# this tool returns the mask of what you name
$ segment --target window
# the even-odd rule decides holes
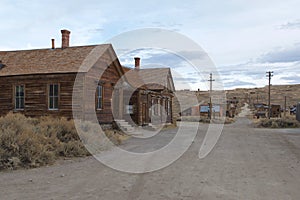
[[[25,95],[24,90],[24,88],[25,90],[24,85],[17,85],[15,88],[15,109],[24,109],[24,103]]]
[[[159,97],[157,100],[157,115],[160,116],[161,114],[161,102]]]
[[[167,105],[168,109],[167,110],[169,116],[171,113],[171,108],[172,104],[171,106],[171,100],[168,100],[168,107]]]
[[[48,97],[49,95],[48,106],[49,110],[58,110],[59,93],[59,85],[57,84],[50,84],[49,87],[49,93]]]
[[[97,104],[96,107],[98,109],[103,109],[103,85],[99,85],[97,86],[96,97]]]
[[[133,114],[133,105],[126,105],[126,114]]]
[[[165,102],[165,107],[166,115],[169,115],[169,109],[168,108],[169,104],[169,100],[167,98]]]

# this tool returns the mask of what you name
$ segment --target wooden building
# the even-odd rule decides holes
[[[239,101],[237,98],[238,97],[234,97],[232,98],[227,100],[226,103],[227,107],[226,105],[226,116],[230,118],[234,118],[236,114],[236,111]]]
[[[257,118],[265,118],[267,117],[268,107],[266,104],[262,103],[254,103],[253,105],[255,110],[254,115]]]
[[[175,120],[173,116],[172,105],[175,89],[170,69],[168,68],[155,68],[141,69],[140,64],[140,58],[136,57],[135,60],[135,67],[134,69],[123,67],[125,72],[124,76],[127,83],[128,83],[127,87],[123,87],[124,91],[123,92],[125,103],[127,106],[126,111],[124,114],[124,119],[132,123],[130,124],[145,125],[150,124],[170,123],[174,123]]]
[[[130,105],[125,105],[123,100],[124,96],[120,94],[118,101],[112,101],[112,95],[115,90],[121,92],[124,88],[115,88],[115,85],[121,80],[125,73],[124,69],[121,65],[111,44],[70,47],[69,44],[70,31],[66,30],[62,30],[62,44],[61,48],[56,48],[52,38],[52,48],[45,49],[10,51],[4,51],[0,52],[0,116],[4,116],[9,112],[22,113],[29,117],[50,116],[61,116],[73,119],[73,115],[80,115],[81,118],[88,119],[96,114],[97,120],[103,124],[110,124],[117,118],[121,119],[126,117],[125,114],[126,109],[130,109]],[[157,88],[149,84],[136,88],[136,93],[133,94],[132,99],[138,98],[140,100],[132,100],[132,107],[136,108],[138,112],[134,112],[133,121],[139,125],[150,122],[149,113],[152,109],[151,105],[156,101],[170,110],[169,121],[171,121],[172,106],[165,102],[171,101],[173,87],[164,86]],[[116,107],[117,114],[114,115],[112,107]],[[150,70],[146,73],[158,73]],[[168,68],[170,78],[172,83],[172,77]],[[130,84],[130,78],[126,81]]]
[[[271,107],[271,115],[269,116],[276,118],[282,117],[281,116],[281,106],[279,105],[272,104]]]

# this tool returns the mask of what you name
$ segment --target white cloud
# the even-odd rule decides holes
[[[260,86],[265,84],[265,70],[274,70],[274,83],[297,83],[297,77],[287,80],[294,73],[300,74],[299,65],[294,58],[298,56],[298,47],[293,49],[293,45],[300,42],[300,34],[299,23],[300,15],[299,10],[300,4],[299,0],[269,0],[263,1],[255,0],[247,2],[237,0],[225,1],[216,0],[206,1],[199,1],[195,0],[184,2],[178,0],[172,1],[160,1],[156,0],[145,2],[135,0],[123,1],[100,1],[96,0],[88,1],[62,1],[58,0],[50,1],[43,1],[33,0],[29,3],[21,0],[12,1],[2,0],[0,4],[0,35],[1,39],[0,50],[6,50],[51,47],[50,38],[56,38],[56,46],[60,46],[60,29],[65,28],[71,30],[71,45],[99,44],[122,32],[139,28],[155,27],[178,31],[200,44],[216,64],[222,76],[224,84],[231,87],[249,83],[249,86]],[[143,62],[154,55],[162,61],[168,59],[168,55],[161,52],[141,53],[135,55],[131,54],[122,60],[123,65],[133,66],[133,56],[140,56]],[[169,64],[180,74],[190,78],[195,70],[186,66],[184,62],[173,63],[169,59]],[[207,83],[202,81],[190,85],[194,89],[206,87]],[[210,70],[202,70],[203,81],[208,75]]]

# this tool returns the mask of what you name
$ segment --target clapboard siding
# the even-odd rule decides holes
[[[99,122],[102,123],[112,123],[113,117],[111,105],[112,93],[115,85],[120,77],[117,67],[110,56],[108,51],[101,56],[101,60],[97,61],[95,65],[86,73],[81,73],[79,80],[81,80],[77,85],[78,87],[74,88],[74,81],[75,83],[77,73],[53,74],[39,74],[10,76],[4,76],[0,77],[0,115],[2,116],[11,111],[15,112],[19,112],[31,117],[49,116],[62,116],[68,118],[73,118],[72,107],[72,96],[74,91],[76,95],[73,100],[73,105],[81,116],[78,116],[87,119],[96,115]],[[59,84],[59,110],[48,110],[48,90],[49,84]],[[25,85],[25,106],[24,110],[14,110],[14,89],[15,85]],[[96,110],[96,102],[95,95],[97,84],[104,85],[103,109],[99,110]]]
[[[0,105],[1,109],[0,113],[1,117],[11,111],[23,113],[27,116],[33,117],[37,117],[46,115],[59,116],[63,116],[68,118],[72,118],[72,98],[73,86],[76,75],[74,72],[69,74],[56,74],[34,75],[12,76],[4,77],[0,77],[0,90],[1,88],[0,97]],[[59,109],[54,111],[48,110],[48,84],[59,84]],[[14,87],[17,85],[25,85],[25,106],[24,110],[14,110]]]
[[[89,71],[86,75],[85,80],[85,95],[88,99],[85,99],[85,109],[86,117],[89,118],[94,116],[94,111],[96,107],[96,99],[91,97],[95,96],[96,88],[98,84],[103,85],[103,109],[97,109],[96,114],[97,118],[100,123],[111,123],[114,119],[112,111],[112,93],[114,89],[114,86],[120,78],[120,74],[118,71],[118,67],[113,61],[114,59],[110,56],[109,52],[105,52],[101,57],[101,58]]]

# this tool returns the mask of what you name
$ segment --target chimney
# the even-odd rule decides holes
[[[55,49],[55,39],[51,39],[52,45],[52,49]]]
[[[134,57],[135,63],[135,69],[140,69],[140,58],[138,57]]]
[[[65,29],[63,30],[61,30],[62,36],[62,48],[66,48],[70,46],[69,45],[70,31]]]

